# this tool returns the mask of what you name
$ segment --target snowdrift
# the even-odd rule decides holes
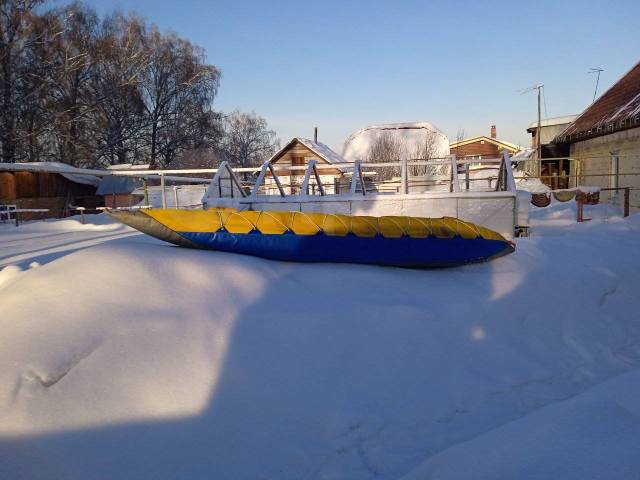
[[[309,265],[275,262],[237,255],[189,250],[126,238],[77,251],[21,273],[14,266],[0,272],[11,280],[0,285],[0,365],[0,478],[63,479],[174,479],[337,478],[341,479],[520,478],[624,478],[640,469],[640,413],[636,400],[640,392],[640,328],[637,283],[640,273],[640,218],[597,220],[560,231],[556,224],[573,212],[550,208],[533,216],[541,236],[519,240],[517,253],[491,263],[443,271],[425,271],[349,265]]]

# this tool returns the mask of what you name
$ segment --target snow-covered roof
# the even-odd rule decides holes
[[[573,142],[597,136],[604,135],[628,128],[636,128],[640,126],[640,61],[593,103],[587,108],[563,131],[554,139],[553,143]]]
[[[534,154],[536,153],[536,149],[530,147],[526,147],[517,152],[512,156],[511,157],[512,160],[527,160],[533,158]]]
[[[59,162],[26,162],[24,163],[0,163],[0,171],[20,171],[43,172],[57,173],[72,182],[76,183],[89,185],[97,187],[100,182],[100,177],[86,173],[87,170],[75,167]]]
[[[515,152],[520,151],[521,147],[513,143],[489,137],[485,136],[478,136],[451,143],[449,148],[454,148],[469,144],[474,143],[478,141],[487,141],[496,145],[499,147],[505,147],[509,150],[513,150]]]
[[[270,158],[269,162],[277,162],[280,157],[288,150],[293,143],[298,142],[302,144],[314,153],[318,155],[319,159],[327,163],[334,164],[346,163],[347,161],[341,156],[326,145],[320,142],[315,142],[305,138],[295,137]]]
[[[419,145],[428,140],[433,140],[436,152],[436,157],[443,157],[449,154],[449,141],[445,134],[428,122],[414,122],[412,123],[404,123],[382,124],[372,125],[359,130],[348,137],[344,145],[343,152],[343,157],[349,161],[354,161],[360,159],[366,159],[369,154],[370,148],[379,136],[386,132],[392,132],[395,138],[401,141],[409,148]],[[406,157],[414,157],[410,152],[406,152]]]
[[[137,164],[126,163],[122,164],[116,164],[106,167],[110,170],[148,170],[150,166],[149,164]]]
[[[315,142],[311,140],[299,137],[295,138],[302,143],[308,148],[320,156],[324,159],[329,163],[345,163],[346,161],[343,157],[334,151],[329,147],[327,145],[320,142]]]
[[[543,127],[554,126],[572,123],[577,117],[577,115],[568,115],[564,116],[561,116],[542,119],[540,123],[541,128]],[[538,121],[533,121],[535,122],[531,122],[527,128],[527,131],[530,132],[538,128]]]

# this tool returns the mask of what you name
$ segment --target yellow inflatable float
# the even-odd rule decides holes
[[[445,267],[485,261],[514,252],[514,244],[492,230],[451,217],[435,218],[423,218],[403,216],[357,216],[321,213],[275,211],[239,211],[232,209],[216,208],[205,210],[156,209],[122,210],[107,210],[109,214],[119,221],[152,236],[180,246],[215,250],[256,256],[280,261],[354,263],[409,267]]]

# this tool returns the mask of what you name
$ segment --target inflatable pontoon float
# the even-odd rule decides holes
[[[453,218],[432,219],[400,216],[371,217],[316,213],[269,211],[238,211],[231,209],[214,208],[206,210],[150,209],[109,211],[114,218],[140,231],[179,246],[214,250],[251,255],[280,261],[354,263],[421,268],[453,266],[484,261],[514,252],[513,244],[492,230]]]

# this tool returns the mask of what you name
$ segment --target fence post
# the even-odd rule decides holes
[[[469,163],[465,163],[465,190],[468,191],[469,191],[470,187],[470,181],[469,177],[470,171],[470,167]]]
[[[577,222],[579,223],[583,222],[584,218],[583,217],[583,204],[582,200],[576,200]]]
[[[627,187],[624,190],[624,217],[628,217],[630,213],[630,189],[631,188]]]
[[[402,158],[401,161],[401,191],[404,195],[409,193],[408,177],[408,162],[407,158]]]
[[[450,156],[451,170],[450,174],[451,178],[450,188],[450,192],[460,192],[460,187],[458,174],[457,167],[457,159],[455,154]]]
[[[85,207],[79,206],[81,207],[75,207],[74,209],[80,212],[81,222],[82,225],[86,224],[85,223],[85,219],[84,215]]]
[[[161,186],[161,190],[162,208],[166,210],[166,200],[165,181],[164,174],[160,174]]]
[[[176,209],[179,208],[178,192],[178,188],[177,186],[173,186],[174,198],[174,206]]]
[[[149,199],[148,190],[147,179],[143,177],[144,200],[144,205],[148,207],[149,205]]]

